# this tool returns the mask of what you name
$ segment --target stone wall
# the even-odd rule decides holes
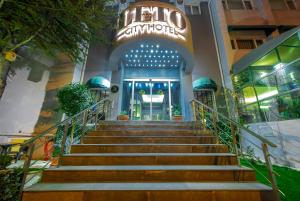
[[[291,167],[300,168],[300,154],[299,156],[300,150],[300,119],[297,120],[279,121],[275,122],[261,123],[249,124],[248,127],[252,130],[269,140],[277,145],[277,148],[270,148],[270,153],[276,158],[271,160],[280,165],[286,165]],[[261,142],[256,138],[245,132],[242,132],[242,144],[245,152],[246,148],[250,146],[254,150],[256,155],[261,159],[263,159],[263,154],[261,150],[259,150],[257,146],[261,147]]]
[[[26,51],[21,53],[21,55],[16,62],[12,64],[10,75],[8,79],[7,84],[0,102],[0,142],[6,141],[10,141],[10,138],[27,138],[33,135],[36,135],[60,121],[63,115],[57,111],[58,106],[56,96],[57,90],[68,83],[72,82],[74,75],[74,64],[69,59],[62,55],[55,58],[46,57],[39,52],[28,52]]]

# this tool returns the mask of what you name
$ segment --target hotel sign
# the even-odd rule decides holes
[[[145,35],[159,35],[171,38],[180,40],[185,41],[187,40],[187,35],[189,23],[185,15],[175,7],[171,6],[167,4],[157,4],[157,2],[149,2],[154,5],[148,4],[135,4],[131,6],[126,10],[125,10],[123,18],[124,22],[124,27],[119,30],[116,37],[116,40],[119,41],[123,39],[128,39],[134,37]]]

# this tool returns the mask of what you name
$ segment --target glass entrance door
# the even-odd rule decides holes
[[[172,101],[175,104],[179,104],[179,82],[172,80],[161,80],[141,79],[139,80],[128,80],[124,81],[123,88],[123,92],[122,111],[128,113],[131,120],[172,120]],[[175,83],[177,87],[174,92],[174,89]],[[174,95],[171,94],[174,93]]]
[[[151,120],[151,89],[152,91],[151,83],[148,81],[134,81],[134,89],[133,98],[130,100],[133,100],[133,103],[131,103],[132,108],[133,106],[132,115],[132,120]]]
[[[170,120],[170,111],[169,88],[168,82],[164,81],[165,82],[159,81],[153,81],[152,84],[152,120]]]

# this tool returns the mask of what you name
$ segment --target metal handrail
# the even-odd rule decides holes
[[[193,100],[191,101],[193,108],[194,116],[197,126],[197,115],[200,115],[200,119],[201,127],[205,129],[207,128],[212,130],[212,133],[222,140],[222,137],[219,130],[223,130],[219,127],[218,122],[228,121],[231,127],[227,126],[229,129],[230,127],[230,132],[232,136],[232,140],[231,141],[233,149],[232,151],[236,154],[238,165],[240,165],[240,156],[245,156],[241,146],[239,147],[239,143],[237,139],[239,137],[241,137],[240,133],[236,131],[243,129],[252,136],[256,138],[261,141],[261,147],[257,146],[263,153],[266,167],[268,171],[269,177],[268,181],[269,181],[272,187],[274,194],[274,198],[276,201],[280,201],[280,194],[281,192],[278,187],[273,169],[271,161],[271,155],[268,149],[268,146],[277,147],[274,143],[252,131],[234,120],[225,116],[212,108],[197,100]],[[213,125],[210,127],[207,123],[208,122]],[[228,144],[226,141],[222,143]],[[195,103],[198,104],[196,108]],[[201,110],[198,110],[200,106]],[[222,120],[218,119],[222,117]],[[207,111],[204,110],[209,110]]]
[[[237,127],[246,131],[251,135],[255,137],[261,141],[262,142],[267,144],[272,147],[277,147],[277,145],[265,138],[261,136],[249,129],[250,128],[245,127],[239,123],[234,120],[231,119],[222,114],[210,107],[204,104],[199,101],[194,99],[190,102],[195,102],[199,104],[205,108],[212,111],[213,112],[219,116],[223,118],[237,126]]]
[[[68,122],[69,122],[73,119],[74,119],[82,114],[87,111],[94,108],[95,107],[108,100],[110,99],[106,98],[90,106],[78,113],[70,117],[51,127],[44,131],[38,135],[27,140],[23,143],[21,144],[25,146],[33,142],[34,142],[38,139],[43,137],[51,131],[58,128],[59,126],[63,125]]]
[[[31,172],[31,167],[39,160],[33,161],[33,156],[36,152],[35,151],[44,146],[43,160],[48,161],[44,166],[39,169],[44,170],[52,162],[51,166],[59,167],[61,164],[62,158],[65,153],[70,153],[72,144],[80,143],[82,139],[89,130],[94,128],[96,130],[101,121],[103,121],[111,115],[112,102],[109,98],[105,98],[90,106],[76,114],[62,121],[42,132],[38,135],[24,142],[19,145],[24,153],[23,157],[24,159],[23,169],[23,173],[20,190],[20,198],[26,184],[32,180],[27,177]],[[52,163],[56,157],[57,160],[55,164]],[[50,149],[45,148],[49,146]],[[54,150],[56,154],[54,157]]]

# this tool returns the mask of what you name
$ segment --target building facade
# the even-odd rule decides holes
[[[173,114],[181,114],[185,120],[192,120],[190,101],[196,96],[207,96],[206,92],[195,94],[193,87],[193,83],[203,83],[202,80],[208,80],[216,85],[213,89],[213,97],[205,100],[215,100],[216,104],[212,105],[218,109],[226,108],[226,102],[222,95],[222,88],[233,89],[230,72],[233,63],[266,41],[300,24],[300,5],[299,0],[181,0],[146,1],[120,0],[110,5],[118,14],[118,21],[112,41],[113,47],[109,47],[91,43],[88,52],[85,63],[75,64],[63,57],[53,60],[39,56],[25,55],[24,58],[31,62],[20,64],[9,80],[0,103],[0,131],[6,136],[29,136],[48,127],[61,119],[61,115],[55,111],[57,104],[55,97],[57,89],[70,82],[79,82],[86,83],[92,78],[101,76],[110,82],[110,86],[117,86],[119,91],[111,94],[114,104],[114,118],[122,112],[127,113],[132,120],[172,120]],[[33,79],[32,74],[32,72],[40,78]],[[19,114],[7,111],[12,108]],[[35,99],[35,104],[31,104],[31,99]],[[201,85],[194,88],[202,90]],[[33,91],[35,95],[29,95]]]

